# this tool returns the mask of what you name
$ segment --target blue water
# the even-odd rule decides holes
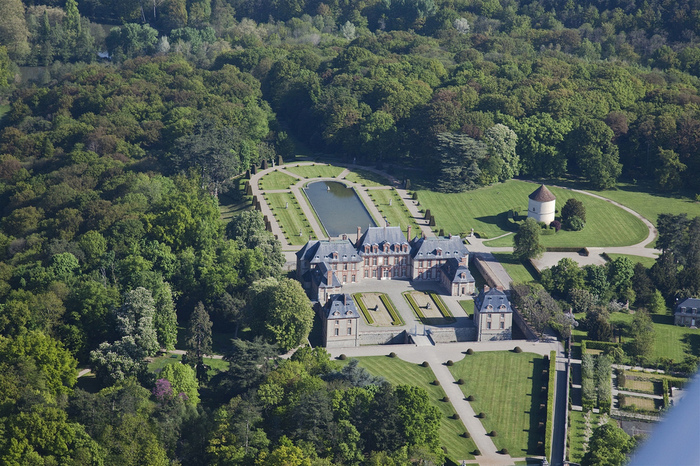
[[[376,226],[364,205],[353,189],[347,187],[342,183],[331,181],[317,181],[309,184],[304,190],[312,206],[330,237],[337,237],[343,234],[355,234],[358,226],[364,231],[369,226]]]

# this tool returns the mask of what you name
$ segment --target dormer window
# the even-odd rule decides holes
[[[436,252],[438,256],[441,256],[442,254],[442,250],[441,248],[437,248]]]
[[[492,310],[493,308],[494,307],[490,304],[489,303],[486,307],[488,310]]]
[[[386,254],[389,250],[389,244],[387,243],[385,243],[383,249]]]
[[[506,308],[507,307],[503,304],[502,303],[499,307],[500,310],[505,310]]]
[[[332,257],[337,260],[339,255],[338,254],[337,252],[333,252]]]
[[[365,245],[365,247],[364,248],[366,253],[369,253],[370,249],[370,246],[369,245]]]

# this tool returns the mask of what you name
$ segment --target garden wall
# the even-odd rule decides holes
[[[408,334],[404,331],[399,332],[395,331],[361,331],[358,336],[358,345],[362,346],[365,345],[399,344],[406,344],[408,341]]]
[[[477,269],[481,274],[488,285],[493,288],[501,287],[501,289],[507,289],[510,284],[503,284],[496,276],[492,271],[487,261],[486,261],[481,258],[476,254],[473,254],[473,262]]]
[[[539,339],[535,332],[527,323],[522,316],[518,310],[514,308],[513,313],[513,325],[517,327],[525,336],[526,340],[535,340],[535,341]]]
[[[428,330],[428,334],[434,343],[447,343],[454,342],[477,341],[477,327],[460,327],[458,328],[437,328]]]

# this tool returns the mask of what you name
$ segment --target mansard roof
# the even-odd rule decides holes
[[[696,314],[700,309],[700,299],[694,298],[687,298],[681,302],[676,305],[675,312],[688,313],[692,313],[692,309],[696,309]]]
[[[409,244],[400,227],[369,227],[361,237],[358,246],[358,250],[361,255],[368,254],[364,252],[365,246],[370,246],[370,254],[371,252],[371,246],[375,245],[379,246],[378,254],[382,254],[384,245],[387,244],[391,246],[396,245]],[[392,252],[401,252],[397,250]]]
[[[481,313],[511,313],[512,309],[509,301],[506,295],[503,291],[496,288],[492,288],[487,291],[482,290],[475,300],[475,308]]]
[[[466,266],[460,264],[459,260],[455,258],[449,258],[441,267],[443,272],[452,283],[474,283],[475,280]]]
[[[352,298],[349,294],[333,294],[325,305],[326,315],[327,319],[355,319],[360,317],[359,313]]]
[[[340,287],[341,284],[336,275],[328,266],[327,262],[320,262],[314,269],[310,270],[311,274],[311,278],[314,282],[319,288]],[[331,273],[331,283],[328,282],[328,274],[329,270]]]
[[[311,240],[299,251],[296,253],[298,258],[304,260],[308,261],[312,264],[324,262],[359,262],[362,260],[359,256],[356,249],[350,240]],[[337,257],[333,254],[337,252]]]
[[[529,199],[540,202],[544,202],[553,201],[557,199],[550,190],[543,184],[529,195]]]
[[[412,245],[411,256],[415,259],[421,260],[439,258],[443,259],[448,258],[455,258],[459,260],[469,253],[466,247],[459,236],[451,236],[449,237],[420,238],[413,241]]]

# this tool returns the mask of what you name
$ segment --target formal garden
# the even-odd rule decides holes
[[[455,417],[456,413],[451,403],[445,400],[446,395],[442,387],[435,383],[436,378],[431,368],[407,362],[395,357],[385,356],[359,357],[359,365],[369,371],[372,375],[384,377],[388,381],[395,385],[401,384],[421,387],[427,391],[431,402],[438,407],[442,415],[440,427],[440,439],[442,446],[446,449],[448,458],[454,461],[473,459],[476,446],[471,438],[463,437],[465,430],[463,422]]]
[[[423,324],[430,325],[443,325],[452,323],[456,320],[440,296],[433,292],[411,290],[403,293],[404,297],[415,314]]]
[[[380,327],[385,326],[399,326],[405,324],[394,304],[386,293],[357,293],[353,295],[356,305],[367,324]]]
[[[548,361],[540,355],[510,351],[476,352],[469,354],[449,368],[455,380],[463,379],[464,383],[460,387],[476,413],[485,413],[481,421],[487,432],[495,431],[497,435],[491,438],[498,449],[506,449],[512,457],[543,454],[547,409]]]
[[[264,195],[268,205],[279,224],[284,226],[283,229],[287,242],[292,245],[302,246],[310,239],[315,239],[316,236],[308,220],[302,210],[294,195],[290,192],[285,192],[281,193],[269,193]]]
[[[411,215],[403,201],[398,194],[395,189],[376,189],[368,190],[367,193],[381,214],[390,226],[399,226],[406,234],[407,226],[411,226],[413,231],[412,236],[420,234],[420,230],[415,218]],[[406,238],[410,241],[412,238]]]

